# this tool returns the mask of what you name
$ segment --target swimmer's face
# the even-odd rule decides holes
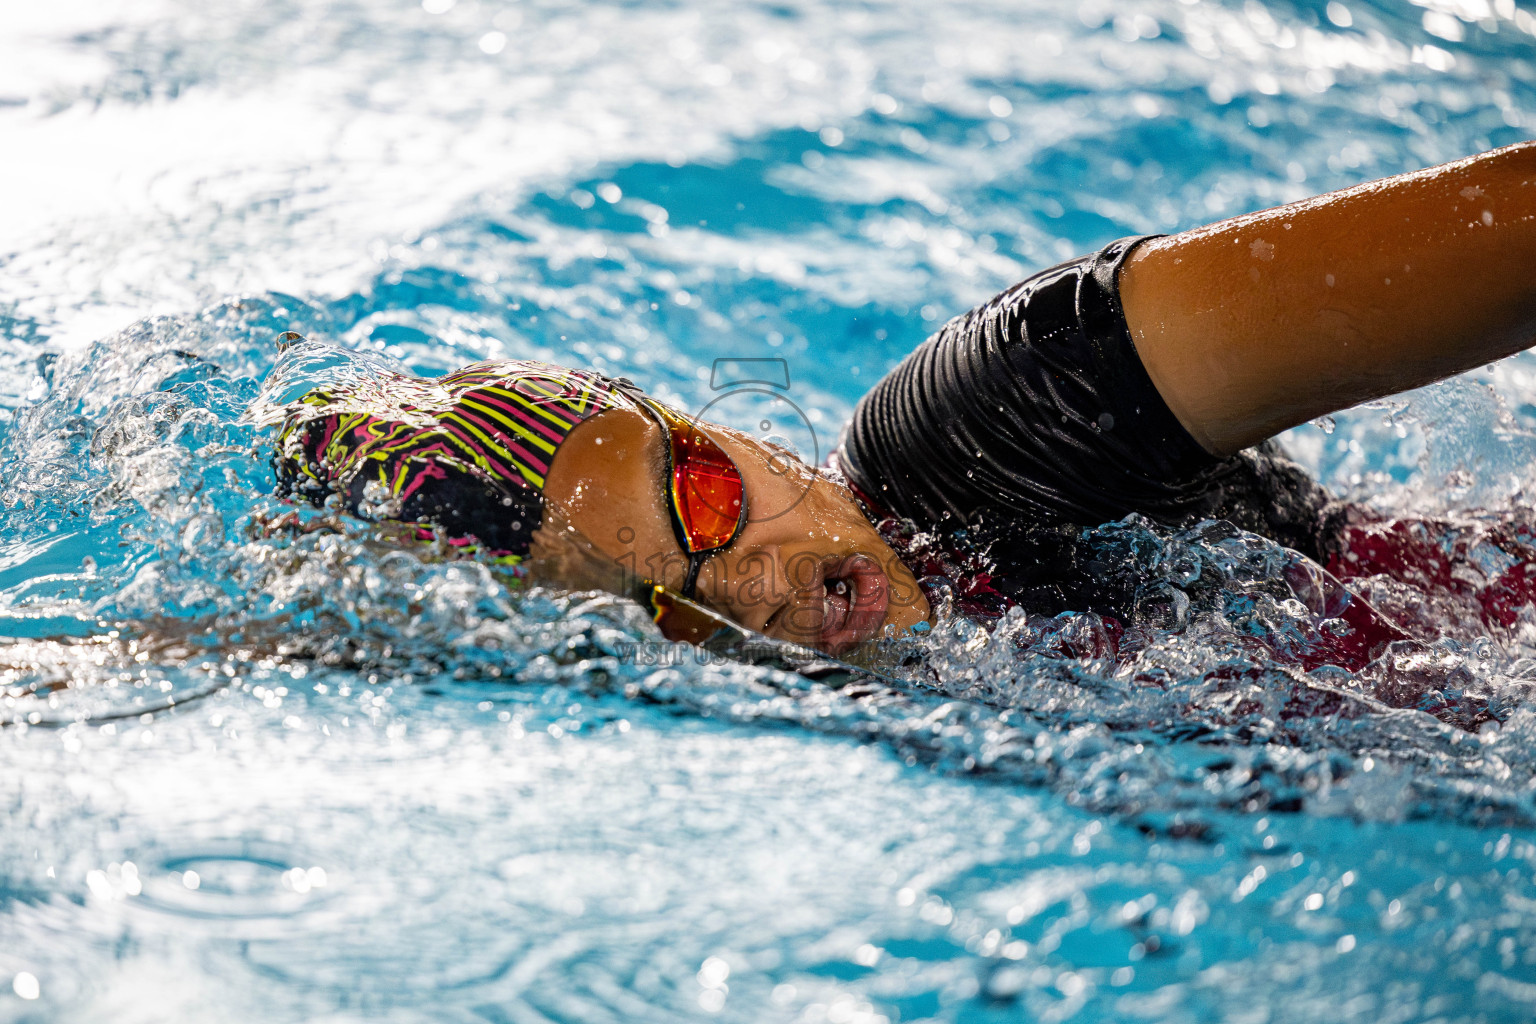
[[[731,458],[742,473],[749,519],[734,542],[705,560],[697,584],[697,598],[751,629],[836,654],[881,635],[888,625],[900,631],[927,620],[931,612],[914,578],[857,507],[851,493],[780,449],[723,426],[698,424]],[[687,574],[688,560],[676,540],[665,502],[667,479],[663,430],[639,411],[612,408],[581,423],[563,441],[546,479],[544,494],[585,537],[630,573],[679,589]]]

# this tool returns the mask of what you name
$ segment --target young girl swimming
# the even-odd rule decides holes
[[[1287,428],[1363,401],[1426,384],[1536,343],[1536,144],[1526,143],[1172,235],[1121,239],[1093,254],[1038,273],[946,326],[912,353],[859,403],[827,473],[815,471],[775,447],[719,425],[695,422],[647,396],[630,381],[533,362],[481,363],[433,380],[391,375],[309,393],[280,430],[277,465],[284,488],[317,501],[334,492],[361,515],[417,523],[425,531],[513,559],[537,556],[556,530],[576,529],[616,565],[713,606],[751,629],[835,653],[934,614],[905,558],[888,543],[892,518],[941,535],[963,530],[1001,567],[988,584],[997,601],[1049,612],[1114,604],[1076,540],[1084,529],[1137,512],[1168,526],[1221,518],[1320,560],[1339,555],[1344,527],[1327,494],[1268,439]]]

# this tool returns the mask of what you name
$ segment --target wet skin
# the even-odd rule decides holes
[[[880,635],[889,626],[901,631],[930,618],[930,609],[914,578],[861,512],[849,491],[783,451],[723,426],[699,424],[741,469],[747,498],[748,521],[737,539],[704,562],[697,585],[697,598],[751,629],[836,654]],[[685,578],[688,561],[676,539],[664,500],[666,481],[663,431],[635,409],[610,409],[578,424],[561,444],[546,479],[544,495],[570,525],[627,572],[678,588]]]

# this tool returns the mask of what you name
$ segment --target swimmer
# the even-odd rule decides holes
[[[394,375],[310,392],[289,414],[279,433],[276,467],[284,490],[318,502],[335,492],[360,515],[412,523],[427,534],[513,561],[539,556],[561,530],[575,530],[617,566],[714,607],[750,629],[833,653],[929,621],[934,613],[912,567],[922,560],[892,547],[892,520],[909,520],[919,530],[987,538],[988,556],[1006,567],[988,584],[997,601],[1052,613],[1102,603],[1093,568],[1071,541],[1080,530],[1137,513],[1170,526],[1220,518],[1323,561],[1339,542],[1338,505],[1270,440],[1276,433],[1345,407],[1442,379],[1536,344],[1536,144],[1526,143],[1170,235],[1121,239],[1092,254],[1040,272],[940,329],[861,400],[827,471],[807,467],[771,444],[668,408],[627,380],[527,361],[481,363],[433,380]]]

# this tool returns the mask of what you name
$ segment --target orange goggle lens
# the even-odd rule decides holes
[[[691,429],[684,435],[672,434],[671,503],[682,527],[688,553],[701,553],[722,548],[731,542],[739,531],[744,497],[743,483],[738,470],[725,454],[699,431]]]
[[[669,505],[686,551],[690,554],[701,554],[727,546],[741,530],[745,497],[742,477],[737,467],[712,439],[669,409],[647,402],[668,434],[671,471]]]

